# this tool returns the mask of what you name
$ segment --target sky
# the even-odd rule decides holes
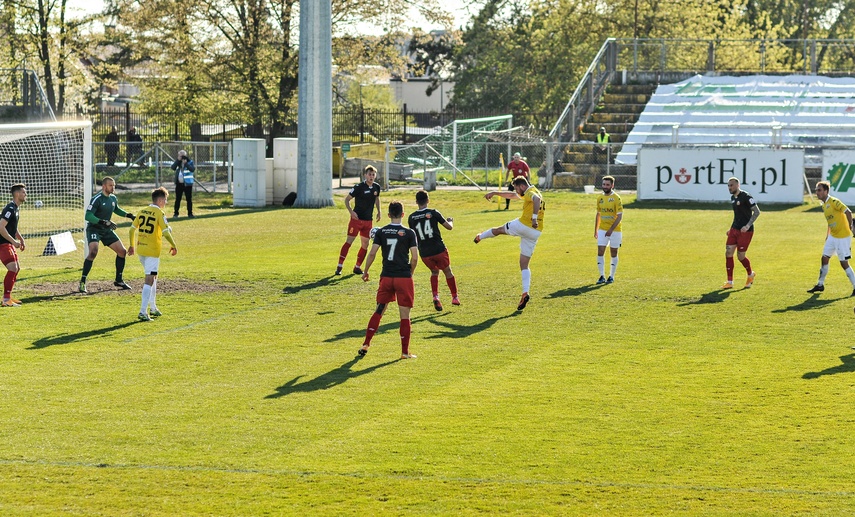
[[[68,6],[71,14],[93,14],[101,12],[103,8],[103,0],[68,0]],[[443,5],[455,15],[455,22],[454,27],[458,28],[469,20],[471,15],[467,10],[463,0],[444,0]],[[439,26],[431,26],[418,14],[416,9],[411,9],[411,22],[406,25],[419,27],[426,32],[435,29],[443,28]],[[361,33],[369,34],[373,32],[369,26],[358,28]]]

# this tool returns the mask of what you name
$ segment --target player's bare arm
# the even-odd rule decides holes
[[[376,222],[379,222],[381,219],[381,208],[380,199],[378,195],[375,199],[376,217]]]
[[[374,244],[368,254],[366,260],[363,270],[362,280],[366,282],[369,281],[369,269],[373,263],[375,259],[377,251],[381,247],[377,244]]]
[[[449,217],[448,216],[442,226],[449,230],[453,230],[453,218]]]
[[[541,204],[541,198],[538,196],[534,196],[532,200],[532,205],[533,207],[531,219],[533,228],[536,229],[538,228],[538,221],[537,219]]]
[[[411,269],[411,275],[413,275],[417,266],[418,262],[418,249],[416,245],[410,248],[411,259],[410,263]]]
[[[350,203],[353,198],[349,193],[345,198],[344,202],[345,206],[348,211],[350,215],[351,219],[356,220],[358,219],[358,217],[356,213],[355,213],[350,205]]]
[[[23,236],[18,232],[17,234],[16,232],[16,236],[20,244],[20,250],[23,251],[25,250],[25,244]]]
[[[4,220],[0,220],[0,234],[3,238],[12,243],[15,248],[23,249],[22,241],[21,243],[9,233],[7,227],[7,220],[3,219]]]
[[[485,194],[485,198],[488,200],[492,199],[492,197],[497,196],[501,197],[505,199],[512,199],[510,200],[518,199],[522,199],[516,192],[500,191],[492,191]]]
[[[611,236],[616,227],[619,225],[622,219],[622,212],[621,212],[616,215],[616,216],[615,220],[606,233],[606,236]]]
[[[743,232],[749,231],[751,227],[754,223],[759,217],[760,211],[759,207],[755,204],[752,208],[752,214],[749,220],[745,226],[740,230]]]
[[[596,240],[598,237],[598,232],[600,221],[600,216],[599,212],[597,212],[595,218],[595,223],[593,235]]]

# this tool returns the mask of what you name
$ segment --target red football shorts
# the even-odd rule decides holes
[[[0,262],[5,265],[8,264],[13,263],[18,261],[18,259],[15,247],[11,244],[5,243],[0,246]]]
[[[398,306],[412,308],[414,299],[414,283],[411,277],[402,278],[394,277],[385,277],[381,276],[376,299],[377,304],[387,304],[397,300]]]
[[[753,237],[753,231],[743,232],[737,229],[731,228],[728,232],[726,245],[731,246],[736,245],[738,251],[743,252],[747,250]]]
[[[372,221],[370,220],[365,221],[361,220],[355,220],[351,218],[349,223],[347,232],[348,236],[354,236],[354,237],[358,234],[363,237],[369,238],[372,227]]]
[[[443,270],[450,266],[450,260],[447,248],[442,253],[435,255],[427,257],[422,257],[422,262],[427,266],[429,270],[433,271],[438,270]]]

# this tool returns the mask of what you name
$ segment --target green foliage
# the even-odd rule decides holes
[[[374,306],[378,267],[367,284],[354,275],[332,276],[347,220],[339,191],[334,209],[223,209],[224,196],[197,195],[198,218],[171,220],[180,253],[161,259],[157,303],[165,315],[152,323],[136,323],[142,272],[135,258],[128,261],[126,277],[136,290],[125,294],[112,290],[113,253],[102,248],[90,276],[91,295],[74,295],[83,254],[37,257],[41,243],[32,242],[20,256],[23,269],[14,293],[25,305],[4,310],[6,335],[0,354],[0,390],[4,411],[0,424],[0,504],[5,514],[158,515],[435,515],[514,514],[547,515],[846,515],[855,505],[851,482],[855,467],[847,440],[855,426],[847,417],[855,360],[845,337],[852,316],[851,287],[835,263],[821,296],[804,293],[815,281],[826,224],[812,205],[763,208],[749,255],[759,276],[753,289],[717,290],[724,277],[724,232],[733,217],[727,204],[647,204],[625,195],[624,238],[616,284],[597,288],[592,196],[547,191],[547,224],[532,261],[532,301],[522,314],[514,311],[519,295],[518,240],[502,236],[472,244],[474,234],[518,215],[519,201],[501,214],[476,191],[431,192],[432,205],[454,219],[455,230],[444,233],[464,305],[451,308],[445,283],[439,281],[445,312],[432,310],[427,270],[418,266],[411,349],[419,359],[399,362],[398,311],[390,306],[366,358],[354,358]],[[398,197],[413,211],[413,190],[384,191],[381,204]],[[131,209],[147,201],[119,192],[121,206]],[[352,247],[345,270],[352,268],[356,250]]]

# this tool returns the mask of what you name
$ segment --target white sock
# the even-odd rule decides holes
[[[824,285],[824,281],[828,273],[829,269],[829,266],[830,265],[826,264],[821,266],[820,271],[820,277],[819,275],[818,285]]]
[[[521,270],[522,280],[522,289],[523,293],[528,293],[530,289],[531,277],[531,273],[530,269]]]
[[[157,310],[156,300],[157,280],[157,279],[155,278],[151,287],[151,292],[150,296],[149,305],[150,306],[152,310]]]
[[[144,284],[142,290],[142,302],[140,312],[140,314],[146,314],[147,308],[149,303],[151,292],[151,288],[148,284]]]
[[[855,270],[854,272],[851,266],[844,270],[846,274],[853,286],[854,288],[855,286]]]
[[[604,278],[605,270],[604,272],[605,263],[604,256],[600,256],[598,255],[597,259],[597,263],[599,271],[600,276]]]
[[[492,229],[488,229],[480,234],[480,238],[481,240],[493,237],[495,236],[492,231]]]
[[[611,258],[610,277],[614,277],[616,273],[618,262],[618,257],[617,256]]]

